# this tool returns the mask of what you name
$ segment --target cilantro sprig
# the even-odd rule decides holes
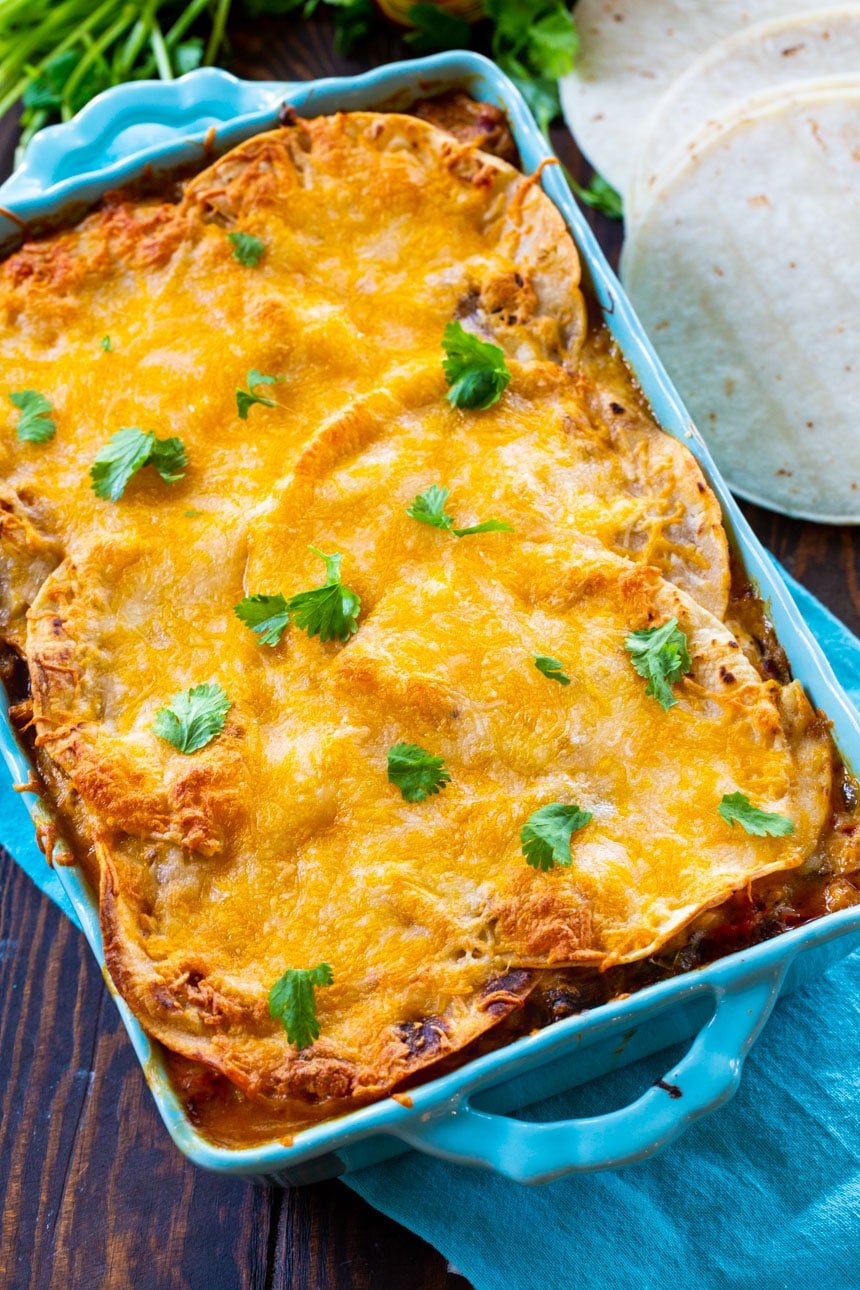
[[[268,997],[268,1007],[270,1015],[281,1022],[290,1042],[300,1050],[307,1048],[319,1037],[320,1031],[316,1007],[315,989],[330,986],[335,982],[330,964],[321,963],[311,969],[287,969],[271,988]]]
[[[308,546],[310,551],[324,561],[326,568],[326,580],[321,586],[291,595],[286,603],[295,625],[310,636],[318,636],[323,643],[332,640],[347,641],[357,630],[357,621],[361,605],[359,596],[343,584],[340,577],[341,553],[328,555],[313,546]]]
[[[152,725],[153,732],[183,753],[190,754],[204,747],[223,731],[231,702],[222,687],[216,683],[205,683],[192,687],[175,695],[170,704],[157,710]]]
[[[631,655],[632,664],[637,673],[648,680],[646,694],[656,699],[665,711],[678,703],[671,690],[672,684],[690,671],[692,666],[686,635],[679,629],[677,619],[673,617],[660,626],[630,633],[625,640],[625,647]]]
[[[229,232],[227,236],[233,248],[233,258],[246,267],[256,267],[265,252],[265,245],[263,241],[255,236],[241,231]]]
[[[102,499],[116,502],[121,498],[130,479],[139,470],[148,465],[153,466],[165,483],[172,484],[183,478],[188,463],[185,449],[181,440],[175,437],[159,439],[154,433],[135,427],[121,429],[112,435],[107,445],[100,450],[90,471],[93,491]]]
[[[411,802],[419,802],[440,792],[451,780],[450,774],[445,767],[443,759],[428,752],[419,746],[406,743],[398,743],[389,749],[387,760],[388,781],[399,789],[404,800]]]
[[[237,409],[240,419],[246,420],[250,409],[255,403],[270,408],[277,407],[275,400],[256,392],[255,387],[263,385],[268,386],[277,383],[281,378],[261,373],[254,368],[247,372],[246,382],[248,389],[236,389],[236,395]]]
[[[483,341],[463,327],[458,321],[447,323],[443,336],[442,347],[446,356],[442,364],[449,387],[447,398],[453,406],[464,409],[485,410],[497,403],[511,379],[503,350],[494,344]]]
[[[478,534],[492,532],[514,532],[513,527],[505,521],[491,519],[472,526],[457,528],[454,524],[454,518],[444,510],[450,490],[443,486],[434,484],[416,496],[406,511],[409,516],[425,524],[451,533],[458,538]]]
[[[259,636],[260,644],[277,646],[289,622],[288,603],[282,594],[256,594],[247,596],[234,607],[234,614]]]
[[[717,809],[721,817],[732,827],[738,822],[747,833],[756,836],[771,836],[778,837],[791,835],[794,831],[794,823],[790,818],[778,813],[764,811],[752,805],[749,798],[741,792],[737,791],[731,794],[724,795]]]
[[[248,595],[234,607],[234,612],[250,629],[259,635],[261,644],[277,645],[290,621],[310,636],[319,636],[322,641],[336,640],[347,641],[356,630],[361,605],[360,596],[342,584],[340,576],[341,553],[328,555],[310,545],[309,550],[325,562],[327,580],[320,586],[285,598],[281,593]]]
[[[536,809],[521,828],[520,837],[523,853],[529,865],[542,871],[548,871],[556,865],[569,866],[572,861],[570,843],[571,835],[583,828],[592,820],[592,814],[576,806],[555,802]]]
[[[564,673],[564,663],[550,656],[537,655],[533,657],[535,666],[544,676],[566,686],[571,684],[571,678]]]
[[[44,395],[33,389],[20,390],[8,393],[8,400],[21,412],[16,429],[19,440],[37,443],[44,443],[50,441],[56,433],[56,425],[50,414],[53,410],[51,403]]]

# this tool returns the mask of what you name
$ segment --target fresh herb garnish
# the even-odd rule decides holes
[[[100,451],[90,472],[94,492],[104,500],[116,501],[120,499],[131,477],[145,465],[152,465],[166,483],[171,484],[183,478],[187,464],[187,457],[182,441],[175,437],[159,439],[151,432],[132,427],[121,429],[112,435],[107,445]]]
[[[572,70],[579,47],[579,40],[569,5],[563,0],[484,0],[484,10],[492,25],[491,50],[494,61],[513,79],[535,116],[542,131],[546,134],[552,121],[560,112],[557,80]]]
[[[288,1040],[300,1050],[307,1048],[319,1035],[320,1029],[317,1017],[314,989],[334,984],[333,970],[328,963],[321,963],[311,969],[288,969],[271,988],[268,997],[268,1007],[270,1015],[281,1022],[287,1034]]]
[[[237,231],[227,235],[233,247],[233,256],[242,266],[253,267],[257,265],[265,252],[265,244],[258,238],[245,232]]]
[[[415,27],[404,36],[404,40],[419,56],[451,49],[467,48],[471,41],[471,25],[463,16],[450,12],[437,3],[414,3],[407,12],[407,19]]]
[[[255,594],[243,598],[234,608],[235,615],[260,637],[260,644],[266,644],[274,647],[278,644],[289,622],[289,613],[286,599],[280,594]]]
[[[340,578],[341,554],[327,555],[311,545],[310,550],[326,563],[326,581],[322,586],[292,595],[286,602],[286,609],[292,615],[295,626],[307,632],[308,636],[319,636],[323,643],[333,639],[347,641],[357,630],[357,623],[361,602],[359,596],[343,585]]]
[[[257,404],[270,408],[277,406],[275,401],[265,396],[256,393],[254,387],[262,385],[272,385],[282,378],[260,373],[255,369],[251,369],[247,374],[247,390],[237,389],[236,394],[237,408],[240,419],[247,419],[250,407]]]
[[[565,686],[571,684],[570,677],[566,675],[563,669],[563,663],[556,659],[549,656],[534,656],[534,662],[537,669],[545,676],[556,681]]]
[[[102,337],[100,344],[101,351],[108,353],[112,351],[112,343],[109,334]]]
[[[17,435],[20,440],[37,443],[45,443],[52,439],[56,431],[56,425],[50,415],[53,411],[51,403],[45,396],[33,389],[26,389],[21,391],[9,392],[8,397],[10,401],[21,413],[17,425]]]
[[[500,398],[511,378],[502,348],[481,340],[471,332],[466,331],[457,320],[446,325],[442,345],[446,356],[442,364],[449,387],[447,398],[454,407],[483,410],[493,406]]]
[[[596,173],[592,177],[587,187],[581,186],[568,172],[567,177],[570,186],[577,197],[581,202],[613,219],[623,219],[623,200],[621,196],[603,177]]]
[[[631,655],[633,666],[637,673],[648,680],[646,694],[656,699],[664,710],[671,708],[677,701],[671,690],[672,684],[692,669],[692,661],[689,653],[686,635],[680,630],[676,619],[672,617],[661,626],[633,632],[626,637],[625,646]]]
[[[459,538],[469,535],[491,532],[513,532],[512,526],[508,522],[491,519],[476,525],[462,528],[454,527],[454,518],[444,510],[445,503],[449,495],[449,489],[439,485],[432,485],[414,499],[406,512],[409,516],[425,524],[450,532]]]
[[[202,748],[223,731],[228,711],[231,705],[230,700],[220,685],[216,683],[205,683],[190,688],[175,695],[170,704],[157,710],[152,725],[154,732],[183,753],[190,754]]]
[[[534,811],[521,829],[520,836],[523,853],[529,866],[545,871],[552,869],[554,865],[569,866],[571,862],[570,840],[573,833],[585,827],[592,820],[592,814],[575,806],[556,802],[544,806]]]
[[[419,802],[437,793],[450,782],[451,776],[445,768],[443,759],[431,754],[417,745],[398,743],[390,748],[387,759],[388,781],[399,789],[404,800],[411,802]]]
[[[724,795],[717,809],[721,817],[732,827],[737,821],[748,834],[756,836],[786,836],[794,833],[794,822],[782,814],[764,811],[752,805],[748,797],[739,791],[731,794]]]

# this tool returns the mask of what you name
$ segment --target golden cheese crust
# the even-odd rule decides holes
[[[333,1115],[386,1093],[417,1071],[457,1052],[519,1007],[545,974],[563,967],[607,968],[651,955],[699,915],[760,876],[804,865],[822,849],[829,827],[833,746],[798,685],[763,679],[723,622],[729,593],[728,549],[718,506],[688,451],[657,428],[605,334],[588,334],[576,251],[559,215],[535,181],[429,122],[395,114],[353,113],[307,121],[247,141],[190,182],[176,205],[117,196],[73,229],[23,247],[0,272],[0,390],[38,389],[50,397],[58,432],[46,445],[18,441],[12,415],[0,431],[0,633],[28,662],[35,743],[54,797],[98,883],[107,961],[113,979],[147,1030],[179,1054],[202,1061],[284,1116]],[[290,626],[277,647],[263,646],[232,612],[245,594],[296,592],[320,582],[321,566],[308,545],[343,554],[342,578],[362,599],[357,634],[326,645]],[[142,470],[115,505],[94,496],[87,471],[111,432],[132,424],[182,438],[190,465],[173,486]],[[504,350],[512,379],[499,403],[482,413],[451,407],[441,366],[441,333],[453,318]],[[668,712],[648,695],[623,643],[629,633],[676,617],[693,660]],[[179,691],[216,680],[231,699],[224,731],[190,756],[154,734],[154,714]],[[335,984],[316,991],[320,1038],[299,1052],[267,1009],[268,991],[285,969],[330,963]],[[526,866],[518,834],[531,812],[549,801],[576,803],[594,818],[573,840],[571,865],[544,872]],[[452,781],[427,801],[407,803],[386,777],[387,749],[404,741],[443,757]],[[456,538],[405,513],[429,484],[444,484],[460,526],[502,518],[513,530]],[[791,837],[757,837],[728,826],[715,807],[735,791],[794,821]],[[234,394],[251,369],[278,376],[274,403],[238,419]],[[262,239],[266,254],[252,269],[237,262],[226,234],[239,229]],[[572,683],[558,686],[534,667],[535,654],[561,658]]]
[[[66,776],[98,829],[103,919],[110,972],[149,1030],[178,1051],[217,1066],[253,1096],[284,1100],[376,1096],[428,1061],[463,1046],[515,1004],[493,988],[513,970],[580,964],[607,966],[651,953],[703,909],[762,874],[801,863],[817,846],[829,810],[830,744],[799,690],[762,681],[718,621],[650,569],[634,566],[584,538],[561,549],[538,531],[459,541],[409,520],[385,480],[408,479],[414,446],[395,432],[384,454],[375,442],[330,471],[314,495],[287,488],[277,506],[251,522],[231,561],[229,542],[210,532],[195,548],[213,554],[204,571],[186,548],[152,546],[117,551],[101,541],[47,578],[30,612],[28,649],[37,740]],[[360,632],[344,647],[293,634],[275,650],[264,651],[229,612],[244,590],[309,581],[308,539],[324,535],[348,554],[364,609]],[[224,733],[191,758],[155,738],[150,725],[163,698],[201,678],[183,614],[140,633],[164,594],[182,604],[192,577],[216,648],[204,677],[220,681],[234,703]],[[669,714],[647,696],[622,647],[626,632],[675,615],[690,641],[694,666]],[[295,1054],[266,1008],[267,989],[286,964],[331,961],[337,984],[319,995],[322,1037],[306,1052]],[[540,873],[524,865],[518,830],[534,808],[556,800],[577,802],[595,815],[569,869]],[[386,751],[402,739],[442,754],[453,781],[437,798],[406,804],[385,777]],[[796,822],[791,840],[736,836],[715,812],[721,795],[741,788]],[[541,648],[564,658],[574,684],[553,687],[530,664]],[[439,1040],[412,1053],[409,1039],[418,1024]]]

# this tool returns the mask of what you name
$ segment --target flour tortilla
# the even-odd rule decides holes
[[[686,161],[664,180],[628,232],[621,272],[637,310],[732,488],[747,498],[793,516],[837,523],[860,523],[860,425],[857,414],[858,363],[856,340],[860,316],[860,262],[856,253],[860,213],[860,89],[774,96],[767,108],[750,115],[743,108],[700,136]]]
[[[714,44],[742,27],[827,6],[812,0],[580,0],[573,12],[582,45],[574,72],[561,82],[562,103],[566,120],[579,146],[597,170],[621,192],[626,193],[649,126],[651,113],[674,79]]]
[[[824,9],[744,27],[710,49],[675,81],[654,110],[626,201],[628,219],[645,204],[651,188],[677,163],[687,141],[716,118],[754,96],[780,88],[793,87],[797,92],[834,88],[832,77],[855,78],[860,70],[860,5]]]

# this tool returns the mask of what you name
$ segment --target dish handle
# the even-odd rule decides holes
[[[242,81],[219,68],[205,66],[172,81],[128,82],[102,91],[69,121],[43,129],[31,140],[17,169],[0,189],[0,203],[13,211],[47,194],[62,196],[65,185],[76,185],[97,171],[107,181],[113,170],[138,157],[144,163],[151,153],[161,166],[187,161],[200,154],[201,145],[210,132],[232,137],[246,119],[270,112],[300,86],[290,82]]]
[[[784,962],[714,991],[717,1007],[685,1056],[659,1081],[632,1104],[602,1115],[549,1123],[528,1122],[477,1109],[469,1104],[468,1095],[445,1115],[401,1126],[397,1134],[416,1148],[456,1163],[484,1166],[514,1181],[531,1184],[545,1182],[571,1173],[616,1168],[649,1157],[673,1140],[698,1118],[730,1099],[739,1085],[745,1057],[778,996],[785,971]]]

